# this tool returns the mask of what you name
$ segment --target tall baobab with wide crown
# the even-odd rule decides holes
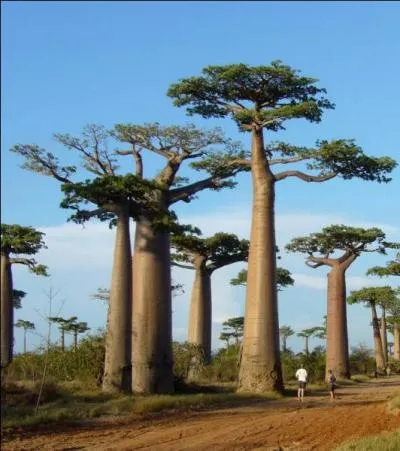
[[[186,234],[173,236],[172,244],[177,253],[172,256],[175,265],[182,268],[190,269],[195,271],[195,277],[192,289],[189,320],[188,342],[198,345],[203,349],[205,361],[209,362],[211,358],[212,306],[211,275],[218,269],[236,262],[247,260],[249,244],[248,240],[240,240],[236,235],[220,232],[210,237],[204,238]]]
[[[17,264],[21,264],[27,266],[30,271],[38,275],[42,275],[47,276],[47,267],[37,263],[35,259],[30,257],[36,254],[42,249],[46,247],[43,239],[44,233],[38,231],[31,227],[16,225],[0,224],[1,240],[1,272],[0,276],[1,290],[1,369],[5,368],[12,360],[13,354],[13,346],[14,306],[13,302],[15,293],[13,287],[12,265]]]
[[[218,190],[233,187],[235,183],[229,178],[242,168],[235,163],[242,158],[244,153],[238,145],[225,137],[219,129],[209,130],[198,129],[192,123],[185,126],[162,126],[157,123],[142,126],[131,124],[116,124],[113,134],[117,140],[130,146],[129,150],[118,150],[119,154],[133,157],[136,177],[144,178],[144,155],[151,154],[159,156],[164,163],[161,170],[150,179],[154,186],[147,199],[154,209],[160,213],[160,219],[157,223],[144,211],[136,219],[133,265],[133,337],[134,343],[132,355],[132,391],[143,393],[164,393],[173,391],[172,356],[172,329],[170,235],[172,230],[181,232],[188,229],[180,227],[170,220],[174,215],[170,208],[179,201],[188,202],[193,200],[197,193],[205,189]],[[177,174],[185,162],[189,162],[192,169],[206,172],[207,176],[191,183],[187,178]]]
[[[371,228],[367,229],[342,225],[332,225],[324,228],[320,232],[312,233],[308,236],[295,238],[285,247],[288,251],[307,254],[306,264],[310,267],[315,269],[327,265],[330,269],[328,276],[327,301],[327,346],[326,371],[333,369],[338,377],[350,378],[346,300],[346,271],[357,258],[364,253],[376,252],[384,254],[386,249],[395,246],[385,241],[385,233],[378,228]],[[339,257],[333,256],[339,252]]]
[[[275,223],[275,183],[293,177],[308,182],[322,182],[341,175],[345,180],[356,177],[366,180],[389,181],[386,175],[394,168],[395,162],[387,157],[374,158],[366,156],[353,140],[337,139],[330,142],[320,141],[312,149],[281,143],[264,143],[264,130],[272,132],[284,129],[284,124],[287,120],[299,118],[314,122],[320,122],[324,110],[333,108],[333,104],[323,97],[325,90],[318,87],[316,79],[300,75],[298,71],[278,61],[274,61],[268,66],[250,66],[243,64],[205,66],[201,76],[185,78],[170,86],[168,93],[176,106],[186,106],[188,114],[198,114],[205,118],[231,116],[241,130],[251,134],[251,152],[239,163],[251,170],[253,185],[253,202],[248,271],[248,278],[242,360],[239,373],[239,390],[261,392],[271,390],[283,391],[283,383],[279,344],[279,326],[277,305]],[[290,167],[298,163],[303,167],[307,163],[308,173]],[[287,166],[291,169],[278,172],[272,170],[274,166],[283,167]]]

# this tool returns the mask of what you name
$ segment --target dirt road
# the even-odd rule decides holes
[[[341,443],[350,439],[392,431],[400,428],[400,413],[393,414],[387,411],[387,399],[396,393],[400,393],[400,377],[390,377],[352,386],[341,387],[338,391],[339,400],[330,403],[327,395],[309,393],[303,404],[299,405],[297,399],[286,398],[276,401],[260,402],[243,407],[177,414],[167,414],[162,418],[142,419],[138,418],[122,421],[96,422],[89,425],[71,426],[53,426],[46,431],[26,432],[2,444],[3,450],[61,450],[65,451],[82,450],[146,450],[150,451],[167,450],[210,450],[214,451],[249,450],[322,450],[331,450]]]

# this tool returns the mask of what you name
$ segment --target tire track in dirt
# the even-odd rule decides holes
[[[342,387],[338,390],[339,400],[331,403],[326,396],[310,394],[301,405],[293,398],[257,403],[242,407],[187,413],[174,413],[160,419],[140,419],[121,422],[114,422],[93,424],[93,430],[89,427],[73,429],[69,427],[64,430],[58,425],[51,433],[37,432],[25,433],[4,443],[2,447],[4,451],[22,451],[45,450],[64,451],[87,450],[104,451],[108,450],[181,451],[210,450],[214,451],[265,450],[279,449],[296,451],[321,450],[330,450],[341,443],[350,439],[400,429],[400,413],[389,413],[387,409],[387,399],[397,392],[400,394],[400,377],[394,377],[387,380],[379,380],[355,386]]]

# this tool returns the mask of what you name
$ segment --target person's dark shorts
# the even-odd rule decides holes
[[[302,381],[299,381],[299,388],[301,389],[305,389],[306,387],[306,382]]]
[[[335,390],[336,386],[334,383],[330,383],[332,384],[329,384],[329,390],[333,392]]]

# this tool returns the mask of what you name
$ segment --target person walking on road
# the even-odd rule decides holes
[[[327,380],[329,388],[330,398],[331,402],[332,401],[336,399],[335,393],[336,383],[335,385],[336,379],[336,378],[334,375],[332,370],[330,369],[328,372]]]
[[[303,402],[304,396],[304,391],[306,387],[307,379],[307,371],[305,370],[303,365],[300,365],[300,367],[296,372],[296,377],[298,381],[299,385],[298,392],[297,397],[298,395],[298,400],[299,402]]]

